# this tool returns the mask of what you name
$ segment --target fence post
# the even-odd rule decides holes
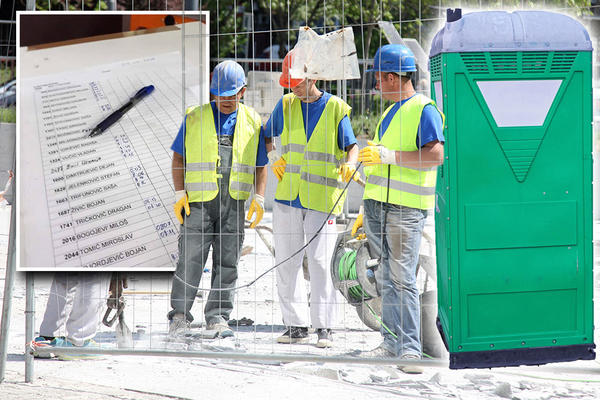
[[[10,325],[12,298],[16,268],[15,261],[16,203],[15,189],[16,187],[16,161],[13,161],[13,171],[15,172],[11,186],[13,204],[11,207],[11,218],[9,234],[9,239],[7,255],[7,259],[3,297],[2,318],[0,328],[0,383],[4,382],[7,353],[8,341],[8,336]]]
[[[25,328],[25,343],[30,343],[33,339],[35,305],[34,290],[34,274],[30,272],[26,272],[26,287]],[[29,383],[33,381],[33,374],[34,373],[33,364],[34,358],[30,351],[26,351],[25,356],[25,382]]]

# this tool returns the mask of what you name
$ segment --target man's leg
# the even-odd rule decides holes
[[[173,280],[171,292],[171,304],[172,310],[167,314],[170,321],[175,314],[184,314],[188,322],[194,321],[190,311],[196,296],[197,290],[213,239],[213,222],[209,212],[210,202],[191,204],[189,216],[185,216],[179,238],[179,258]]]
[[[214,290],[234,287],[238,276],[237,270],[244,238],[244,201],[237,201],[229,197],[221,202],[221,207],[219,211],[221,218],[215,222],[215,238],[213,248],[213,261],[211,281],[211,290],[205,306],[204,313],[207,325],[226,324],[233,309],[235,291]]]
[[[308,266],[310,277],[311,296],[310,299],[310,310],[312,326],[317,329],[322,328],[330,329],[335,324],[337,316],[337,292],[332,282],[330,265],[338,233],[336,227],[335,217],[330,217],[316,237],[307,247],[306,252],[308,259]],[[306,210],[304,225],[305,236],[304,243],[308,242],[315,234],[324,221],[327,214],[318,211]]]
[[[421,356],[420,325],[420,309],[419,294],[416,282],[416,269],[418,260],[419,248],[426,215],[426,211],[402,206],[389,205],[388,209],[386,229],[387,233],[385,240],[388,251],[388,260],[389,269],[383,283],[383,292],[382,319],[386,324],[397,336],[395,352],[399,356],[404,356],[409,354]]]
[[[383,220],[385,213],[385,204],[381,202],[369,199],[364,199],[364,227],[368,242],[371,258],[381,258],[379,266],[375,271],[378,292],[383,296],[384,290],[384,282],[389,280],[389,261],[387,252],[387,248],[383,246]],[[382,322],[381,333],[384,339],[382,346],[389,354],[384,354],[384,356],[396,356],[396,339],[391,332],[385,329],[384,325],[391,329],[391,322],[386,320],[386,314],[382,312]],[[386,299],[382,298],[382,303],[386,303]]]
[[[75,275],[78,280],[73,297],[73,305],[66,322],[67,339],[76,346],[82,346],[96,335],[97,329],[101,319],[101,313],[108,295],[111,273],[101,272],[83,272]]]
[[[305,287],[302,265],[304,251],[300,251],[298,254],[276,268],[276,272],[278,295],[284,324],[289,327],[309,327],[309,316],[308,299]],[[296,208],[276,202],[274,202],[273,217],[273,229],[275,252],[275,259],[276,265],[287,259],[304,245],[304,234],[302,209]]]
[[[45,337],[66,336],[66,331],[64,327],[67,316],[66,309],[69,293],[78,281],[77,277],[72,277],[77,274],[61,272],[63,273],[55,273],[53,279],[43,319],[40,328],[40,335]]]

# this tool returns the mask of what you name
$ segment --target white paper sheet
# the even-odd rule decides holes
[[[178,52],[142,59],[101,66],[75,73],[62,74],[21,81],[21,116],[28,115],[27,121],[21,121],[19,144],[21,172],[20,253],[19,270],[173,270],[176,264],[179,224],[172,212],[174,192],[171,175],[171,144],[182,120],[181,68]],[[142,87],[152,84],[156,89],[101,135],[91,138],[87,134],[100,121],[123,104]]]

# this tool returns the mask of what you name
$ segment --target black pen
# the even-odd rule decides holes
[[[127,103],[117,110],[112,113],[106,118],[102,121],[93,129],[89,135],[89,137],[93,137],[101,134],[113,124],[117,121],[143,98],[151,93],[154,89],[154,85],[149,85],[139,90]]]

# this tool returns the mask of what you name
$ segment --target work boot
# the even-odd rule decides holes
[[[319,348],[325,348],[332,347],[333,345],[332,333],[331,329],[330,329],[321,328],[317,329],[318,340],[316,346]]]
[[[409,374],[419,374],[423,373],[423,368],[417,365],[411,364],[407,365],[398,365],[398,368],[403,372]],[[405,354],[400,358],[401,362],[402,360],[411,361],[417,361],[422,360],[420,356],[416,354]]]
[[[184,335],[188,332],[190,328],[190,324],[185,317],[185,315],[181,313],[176,313],[172,318],[169,323],[169,330],[168,335],[173,338]]]
[[[299,327],[293,326],[288,328],[286,332],[281,336],[277,338],[277,343],[287,344],[298,343],[303,343],[308,341],[308,327]]]
[[[220,321],[218,322],[212,322],[207,325],[207,330],[215,330],[218,332],[218,336],[222,338],[232,337],[235,335],[234,334],[233,330],[229,327],[227,323]]]

